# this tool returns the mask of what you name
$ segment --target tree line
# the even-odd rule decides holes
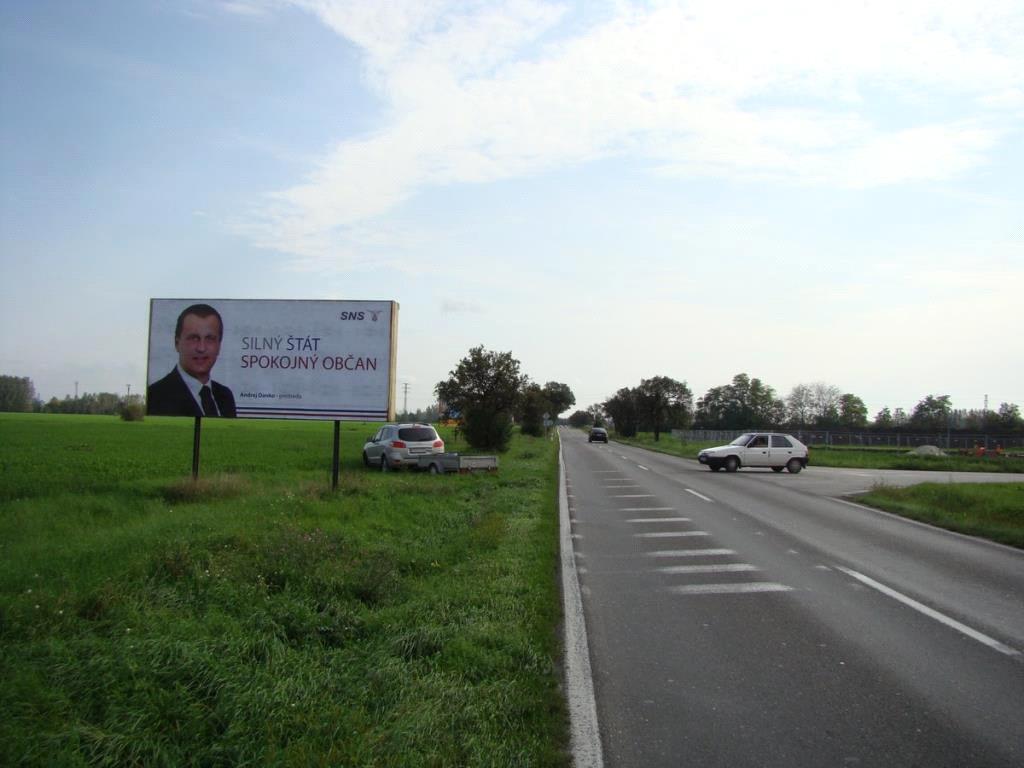
[[[30,378],[7,375],[0,375],[0,412],[87,414],[102,415],[123,415],[127,407],[134,406],[142,406],[143,398],[139,395],[128,396],[105,392],[93,393],[85,393],[76,397],[66,396],[62,399],[53,397],[48,401],[44,402],[36,396],[36,390]]]
[[[997,433],[1024,432],[1024,420],[1016,403],[1001,403],[996,411],[953,409],[950,395],[928,395],[920,400],[909,414],[901,408],[883,407],[871,421],[862,398],[823,382],[797,384],[785,398],[758,378],[740,372],[729,383],[713,387],[695,402],[687,384],[666,376],[643,379],[638,386],[622,388],[604,402],[573,413],[568,420],[571,425],[578,426],[611,424],[620,435],[631,436],[641,431],[653,433],[656,441],[662,432],[674,429],[714,430],[773,429],[803,430],[924,431],[959,431]]]

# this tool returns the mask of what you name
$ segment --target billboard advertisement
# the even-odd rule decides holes
[[[398,305],[395,301],[184,299],[151,299],[147,375],[147,414],[251,418],[386,421],[394,419],[394,392]]]

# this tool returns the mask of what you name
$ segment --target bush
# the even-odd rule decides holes
[[[140,403],[130,403],[123,406],[120,414],[123,421],[143,421],[145,416],[145,407]]]
[[[464,421],[463,432],[469,445],[476,449],[503,452],[507,450],[512,436],[512,421],[511,414],[505,411],[491,411],[484,408],[472,408],[466,412]]]

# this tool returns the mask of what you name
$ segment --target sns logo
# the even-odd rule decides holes
[[[365,312],[361,311],[355,312],[345,311],[340,313],[339,319],[343,321],[350,320],[363,320],[365,317]]]

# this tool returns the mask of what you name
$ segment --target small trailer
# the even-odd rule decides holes
[[[450,453],[433,454],[418,458],[418,468],[433,474],[458,473],[467,473],[477,471],[484,471],[493,472],[498,470],[498,460],[496,456],[484,455],[462,455],[456,452]]]

